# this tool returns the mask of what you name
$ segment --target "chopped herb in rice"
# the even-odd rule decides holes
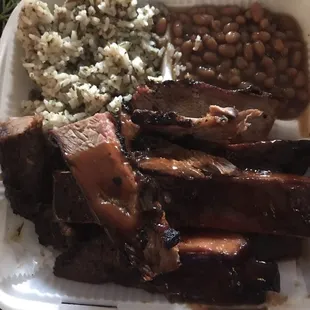
[[[121,106],[122,102],[130,100],[135,87],[149,78],[154,79],[161,79],[160,66],[165,51],[164,47],[158,48],[156,42],[156,35],[152,33],[153,23],[153,17],[159,12],[156,8],[149,5],[138,7],[137,0],[84,0],[68,1],[62,6],[55,5],[53,12],[49,9],[46,3],[34,0],[27,0],[20,14],[17,34],[25,51],[23,63],[31,78],[41,88],[44,101],[24,101],[22,105],[24,114],[38,113],[44,116],[46,128],[57,127],[81,119],[98,112],[108,110],[112,112],[117,112]]]

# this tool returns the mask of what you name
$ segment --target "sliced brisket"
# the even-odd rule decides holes
[[[136,269],[132,268],[131,264],[121,247],[116,246],[106,234],[102,233],[101,235],[86,243],[81,243],[71,248],[57,257],[54,268],[54,274],[58,277],[80,282],[99,284],[110,282],[128,286],[138,286],[140,282],[140,272]]]
[[[131,103],[131,112],[135,113],[135,110],[145,110],[153,112],[156,120],[156,113],[160,118],[157,117],[157,124],[161,121],[162,127],[154,126],[157,131],[159,129],[168,131],[164,123],[173,124],[180,124],[190,126],[198,122],[208,114],[210,110],[210,106],[218,106],[224,108],[229,107],[234,108],[240,111],[245,111],[251,109],[256,109],[263,112],[250,119],[251,126],[245,131],[240,132],[238,136],[233,138],[237,141],[257,141],[266,139],[271,129],[275,119],[278,101],[274,99],[268,94],[250,88],[243,90],[238,90],[234,91],[221,89],[201,82],[193,82],[186,80],[181,81],[168,81],[161,83],[150,83],[147,85],[138,87],[137,91]],[[143,123],[142,117],[140,116],[139,125],[148,126]],[[203,127],[197,126],[198,132],[202,133]],[[188,132],[190,135],[194,128],[188,127]],[[152,113],[150,113],[146,119],[152,119]],[[209,130],[208,126],[204,126],[205,130]],[[183,133],[187,131],[183,126]],[[173,130],[173,135],[177,132]]]
[[[79,186],[77,185],[75,180],[70,171],[57,171],[54,173],[53,208],[54,212],[57,219],[66,223],[89,224],[87,223],[99,224],[98,218],[91,208],[89,207],[86,199]]]
[[[142,110],[134,110],[131,118],[133,122],[145,130],[159,132],[173,137],[192,136],[204,140],[220,143],[227,143],[231,141],[236,141],[237,137],[249,128],[251,119],[262,115],[261,111],[253,109],[246,110],[240,112],[233,108],[221,108],[217,106],[210,106],[207,114],[202,116],[199,118],[193,118],[179,115],[175,112],[169,112]]]
[[[299,258],[302,254],[302,247],[303,239],[299,238],[282,236],[278,236],[266,235],[267,236],[259,235],[252,235],[248,237],[252,255],[258,260],[273,261],[277,261],[291,259],[295,259]]]
[[[35,225],[35,230],[38,236],[39,241],[41,245],[47,246],[51,246],[58,250],[64,250],[68,248],[78,242],[77,231],[71,226],[67,224],[56,219],[52,210],[49,208],[45,210],[40,212],[34,221]]]
[[[103,113],[56,130],[50,133],[59,146],[70,168],[73,175],[85,196],[90,206],[98,218],[101,224],[121,235],[127,246],[125,247],[132,262],[139,265],[145,279],[148,280],[158,273],[171,271],[179,267],[179,261],[177,243],[177,238],[173,239],[176,243],[166,242],[167,231],[172,231],[165,219],[165,215],[160,206],[155,199],[156,194],[153,190],[153,184],[134,171],[123,153],[121,144],[116,134],[115,122],[110,113]],[[149,196],[144,195],[143,199],[140,199],[139,191],[145,191],[150,186]]]

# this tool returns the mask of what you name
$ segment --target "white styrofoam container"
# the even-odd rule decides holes
[[[185,305],[170,305],[163,296],[153,295],[134,289],[126,289],[112,284],[106,285],[90,285],[59,279],[54,277],[50,268],[42,264],[28,272],[15,272],[19,275],[15,277],[8,277],[0,283],[0,309],[5,310],[13,309],[50,310],[72,310],[76,309],[87,310],[94,310],[108,308],[114,308],[131,310],[140,309],[160,310],[169,309],[190,309]],[[18,14],[22,4],[19,4],[12,14],[0,40],[0,120],[4,120],[9,116],[18,116],[20,103],[27,97],[32,84],[21,63],[22,50],[15,38]],[[310,243],[305,245],[305,254],[299,262],[293,261],[281,263],[280,268],[282,289],[289,297],[287,302],[278,306],[271,306],[277,309],[310,309]],[[286,0],[261,0],[264,6],[274,11],[288,13],[297,18],[304,31],[305,41],[310,46],[310,6],[310,0],[300,0],[296,1]],[[272,138],[278,138],[297,139],[301,138],[299,120],[292,121],[277,121],[271,133]],[[197,4],[236,4],[248,7],[252,0],[163,0],[168,6],[191,6]],[[303,137],[308,137],[310,130],[310,114],[308,110],[303,115]],[[7,209],[0,207],[0,236],[5,233]],[[0,280],[5,277],[1,274],[5,267],[1,265],[4,261],[0,260]],[[61,0],[46,0],[50,4],[61,4]],[[0,237],[0,250],[1,256],[5,254],[3,245]],[[0,196],[3,196],[3,186],[0,184]],[[16,268],[20,267],[17,263]]]

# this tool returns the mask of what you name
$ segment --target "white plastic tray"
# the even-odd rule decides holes
[[[131,310],[148,309],[152,310],[171,309],[190,309],[185,305],[172,305],[166,302],[165,297],[151,295],[136,289],[125,289],[115,285],[103,285],[99,286],[83,284],[55,278],[49,268],[43,268],[32,277],[23,280],[21,277],[6,279],[0,283],[0,309],[5,310],[13,309],[46,310],[72,310],[76,309],[87,310],[105,309],[104,307]],[[18,116],[18,108],[20,104],[27,96],[32,84],[21,64],[22,51],[15,37],[18,14],[22,4],[19,4],[11,16],[0,41],[0,120],[4,120],[9,116]],[[306,245],[303,258],[298,262],[292,261],[281,264],[281,284],[284,292],[290,296],[287,303],[277,306],[271,306],[270,309],[310,309],[310,254],[310,246]],[[308,29],[310,29],[310,0],[293,1],[289,0],[266,0],[261,2],[267,7],[273,10],[277,9],[281,12],[290,13],[298,19],[304,31],[305,39],[310,47],[310,39]],[[274,127],[271,136],[280,138],[297,139],[301,137],[298,120],[289,122],[277,122]],[[161,1],[173,6],[201,4],[205,3],[220,4],[238,4],[247,6],[253,1],[247,0],[167,0]],[[309,137],[308,125],[310,125],[308,110],[302,116],[305,130],[304,135]],[[7,211],[0,209],[0,232],[6,224],[3,219]],[[47,0],[50,4],[61,3],[61,0]],[[3,193],[3,188],[0,184],[0,197]],[[0,279],[2,278],[0,267]]]

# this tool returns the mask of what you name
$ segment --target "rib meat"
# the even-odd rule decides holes
[[[248,236],[250,246],[250,250],[252,254],[257,260],[272,261],[277,261],[291,259],[295,259],[299,258],[302,254],[302,247],[303,239],[294,237],[279,236],[265,235],[256,235],[258,234]]]
[[[52,180],[46,168],[47,164],[46,155],[46,146],[44,136],[42,129],[42,118],[38,116],[29,116],[20,118],[11,118],[6,122],[0,124],[0,157],[3,180],[5,187],[6,195],[10,202],[14,212],[33,221],[41,206],[51,201],[51,197],[52,191],[50,187]]]
[[[64,222],[57,220],[54,215],[52,209],[48,208],[45,210],[40,212],[37,216],[34,222],[35,224],[35,230],[38,236],[39,243],[45,246],[51,246],[58,250],[64,250],[68,248],[78,242],[77,231],[71,226]]]
[[[139,169],[143,172],[148,171],[178,176],[182,176],[188,178],[199,178],[210,177],[213,175],[237,175],[240,173],[238,169],[228,161],[226,159],[209,155],[203,152],[190,150],[184,148],[160,138],[156,138],[151,136],[142,136],[141,139],[137,138],[133,144],[136,150],[133,154]]]
[[[138,286],[140,282],[140,272],[133,268],[125,253],[124,248],[123,250],[108,238],[106,234],[102,233],[97,237],[86,243],[81,243],[71,248],[57,257],[54,268],[54,272],[55,276],[75,281],[97,284],[112,282],[127,286]]]
[[[229,107],[237,109],[241,112],[251,109],[257,109],[264,113],[257,114],[250,119],[251,126],[234,138],[236,142],[247,141],[257,141],[266,139],[273,125],[276,115],[276,110],[279,102],[273,98],[269,94],[258,91],[252,87],[244,90],[226,90],[200,82],[193,82],[186,80],[181,81],[168,81],[161,83],[150,83],[147,85],[138,87],[131,103],[131,109],[135,114],[135,110],[145,110],[155,112],[162,116],[165,115],[168,120],[172,118],[175,123],[189,124],[194,118],[198,121],[206,116],[209,112],[211,106],[216,106],[224,108]],[[188,128],[189,135],[193,129]],[[157,125],[156,130],[160,129],[164,130],[163,126],[159,129]],[[140,116],[140,124],[143,122]],[[185,133],[186,128],[182,127]],[[148,118],[151,119],[152,113]]]
[[[174,142],[191,149],[203,151],[212,155],[224,157],[239,168],[241,169],[264,170],[268,170],[274,172],[278,172],[299,175],[304,175],[310,166],[310,140],[298,140],[294,141],[284,140],[278,140],[262,141],[251,143],[232,144],[225,146],[217,144],[205,143],[205,141],[185,137]]]
[[[287,141],[277,140],[271,141],[262,141],[254,143],[229,145],[227,148],[225,156],[228,160],[232,162],[242,169],[248,168],[266,170],[285,173],[297,174],[304,175],[310,166],[310,141],[308,140]]]
[[[280,287],[278,269],[276,264],[256,261],[246,255],[247,242],[241,237],[237,235],[210,235],[192,236],[184,236],[180,246],[180,252],[182,265],[178,270],[158,276],[152,281],[141,283],[138,272],[131,267],[129,262],[109,240],[102,237],[95,239],[89,243],[75,247],[57,258],[54,270],[56,276],[78,281],[94,283],[101,283],[112,282],[128,286],[140,287],[151,292],[162,293],[171,301],[213,303],[226,305],[237,304],[259,304],[265,301],[267,291],[279,291]]]
[[[53,131],[51,135],[58,144],[73,175],[85,196],[90,206],[98,218],[99,222],[104,226],[120,235],[126,244],[132,263],[139,264],[144,278],[148,280],[158,273],[171,271],[179,267],[179,261],[177,243],[178,239],[174,237],[174,242],[166,242],[167,237],[173,230],[169,226],[160,205],[155,203],[152,199],[154,192],[140,200],[139,191],[148,192],[147,188],[153,184],[134,171],[122,151],[122,145],[117,137],[114,119],[109,113],[103,113],[73,124],[68,125]]]
[[[259,304],[266,302],[266,291],[273,291],[279,292],[280,288],[279,279],[279,272],[276,263],[252,260],[246,261],[240,265],[230,262],[223,261],[209,257],[202,257],[198,258],[194,255],[181,256],[182,265],[177,271],[170,273],[161,275],[156,278],[149,284],[143,288],[151,292],[159,292],[164,294],[170,302],[185,302],[202,303],[222,305]]]
[[[202,179],[189,179],[167,175],[153,175],[159,185],[162,196],[160,200],[172,227],[190,227],[194,228],[203,227],[208,227],[240,232],[250,232],[268,234],[276,234],[302,236],[310,237],[310,219],[309,215],[310,195],[310,178],[277,174],[243,173],[237,176],[226,177],[222,176]]]
[[[94,217],[94,222],[92,222],[92,213],[84,196],[70,172],[56,172],[57,186],[54,186],[54,197],[58,196],[59,204],[54,201],[54,210],[57,216],[51,221],[51,212],[39,218],[37,225],[42,228],[37,230],[41,244],[50,245],[59,248],[59,245],[67,244],[68,239],[64,239],[63,231],[76,233],[80,236],[85,234],[85,224],[90,223],[96,223]],[[232,245],[237,245],[249,243],[253,257],[259,260],[277,260],[300,257],[301,252],[301,247],[302,239],[289,237],[266,235],[251,235],[244,237],[231,235],[233,237],[217,233],[219,240],[221,236],[225,242],[233,240]],[[191,228],[190,231],[184,232],[186,235],[190,235],[191,245],[196,245],[201,248],[201,240],[202,238],[206,245],[206,234],[196,229]],[[186,240],[183,234],[182,241],[178,249],[182,252]],[[146,196],[149,201],[148,193],[140,193],[141,200]],[[82,225],[71,227],[66,227],[67,223],[72,224],[80,224]],[[214,233],[213,235],[209,244],[214,243]],[[201,238],[201,234],[205,237]]]

